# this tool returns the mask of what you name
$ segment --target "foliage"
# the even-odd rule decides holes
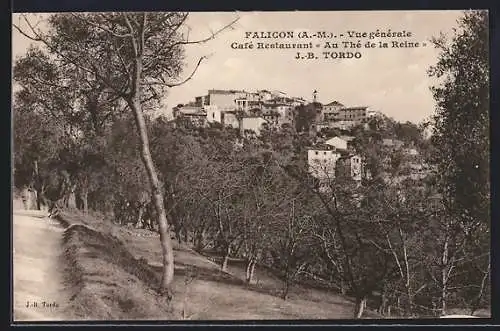
[[[439,79],[441,83],[431,88],[437,104],[436,114],[433,119],[434,133],[431,139],[435,152],[431,160],[438,165],[436,178],[443,205],[446,220],[439,229],[443,239],[440,243],[447,244],[450,239],[449,245],[443,248],[443,263],[454,269],[456,262],[471,259],[467,256],[474,248],[467,245],[482,242],[484,251],[475,253],[476,257],[488,252],[490,213],[489,122],[489,76],[488,15],[487,11],[467,11],[459,21],[460,26],[450,40],[443,35],[432,41],[440,51],[439,62],[428,71],[430,75]],[[440,287],[442,296],[441,302],[442,310],[446,309],[445,303],[452,280],[451,276],[442,278]],[[460,263],[464,273],[469,273],[470,282],[478,284],[482,278]],[[488,270],[489,261],[487,257],[483,262],[482,270]],[[484,288],[478,286],[480,293]]]
[[[313,143],[308,131],[317,115],[317,103],[296,108],[296,129],[286,126],[280,130],[263,129],[260,138],[248,139],[235,130],[215,124],[205,128],[185,128],[163,118],[143,118],[151,156],[164,197],[162,205],[177,239],[204,253],[211,249],[224,258],[220,268],[226,269],[228,257],[246,260],[249,271],[256,262],[275,270],[283,281],[282,298],[304,277],[311,275],[328,281],[329,286],[356,298],[356,317],[362,317],[365,303],[386,315],[390,311],[399,316],[434,316],[454,307],[464,307],[474,310],[488,306],[490,289],[489,240],[489,181],[487,16],[481,12],[470,12],[462,20],[462,30],[449,43],[444,39],[434,40],[443,53],[430,74],[442,78],[442,83],[433,89],[438,106],[434,122],[436,130],[431,141],[423,140],[421,128],[409,123],[398,123],[388,118],[373,118],[366,127],[356,127],[348,133],[354,136],[353,145],[371,175],[358,182],[345,178],[331,178],[325,191],[319,190],[314,179],[307,173],[307,150]],[[55,47],[44,50],[33,48],[15,62],[14,75],[21,88],[14,98],[14,149],[15,183],[19,188],[39,185],[41,189],[58,187],[62,179],[69,178],[83,207],[108,213],[125,201],[137,201],[155,191],[144,165],[144,133],[136,127],[141,119],[135,114],[129,114],[134,62],[134,44],[124,41],[128,32],[127,22],[140,25],[142,15],[104,14],[57,14],[50,19],[51,33],[39,36]],[[182,33],[167,39],[161,26],[182,24],[184,17],[181,13],[161,14],[149,15],[142,58],[143,76],[139,82],[141,111],[153,106],[169,84],[166,80],[178,77],[182,64]],[[423,180],[404,179],[410,158],[400,150],[387,148],[380,143],[385,138],[399,139],[418,148],[426,160],[439,170]],[[339,130],[325,130],[324,134],[340,135]]]

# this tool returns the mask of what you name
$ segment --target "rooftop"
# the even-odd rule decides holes
[[[367,106],[355,106],[351,107],[344,107],[343,110],[351,110],[362,109],[366,109],[369,107]]]
[[[340,138],[347,141],[351,141],[355,139],[355,137],[353,136],[342,135],[338,137]]]
[[[331,151],[331,150],[335,151],[336,149],[335,147],[327,144],[323,144],[319,143],[314,146],[307,148],[308,150],[317,151]]]
[[[356,138],[352,136],[340,135],[342,136],[336,136],[329,139],[329,140],[337,138],[344,140],[348,142],[353,140]]]
[[[212,90],[208,90],[208,94],[232,94],[239,93],[243,93],[246,91],[240,90],[226,90],[214,89],[210,89]]]
[[[326,106],[333,106],[344,107],[344,105],[337,101],[332,101],[334,102],[331,102],[325,105]]]
[[[184,115],[206,115],[206,114],[202,107],[187,105],[186,106],[180,107],[174,107],[177,111],[178,112]]]

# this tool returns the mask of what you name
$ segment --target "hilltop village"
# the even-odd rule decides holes
[[[291,129],[309,136],[312,140],[312,145],[307,147],[307,160],[309,171],[312,177],[325,182],[334,177],[343,176],[359,182],[364,178],[370,178],[372,174],[366,164],[366,156],[360,143],[353,132],[373,130],[384,132],[383,127],[395,122],[380,112],[373,110],[366,106],[346,106],[338,101],[334,101],[324,104],[317,101],[317,91],[313,91],[312,100],[308,102],[304,98],[291,96],[279,91],[262,90],[251,92],[240,90],[222,90],[210,89],[206,95],[196,97],[194,101],[184,104],[180,104],[173,108],[174,123],[186,127],[197,128],[218,126],[222,128],[230,128],[238,130],[241,138],[258,139],[265,130],[278,131]],[[420,152],[414,141],[407,141],[381,136],[378,142],[383,151],[387,151],[381,160],[389,167],[391,162],[390,152],[396,152],[407,160],[407,169],[399,178],[422,179],[429,169],[420,156]],[[304,128],[304,121],[309,123]]]

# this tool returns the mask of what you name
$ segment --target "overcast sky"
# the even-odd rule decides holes
[[[296,50],[235,50],[230,47],[232,42],[245,42],[245,32],[258,31],[329,31],[335,34],[345,34],[348,30],[365,31],[411,31],[413,35],[410,41],[425,42],[442,32],[450,35],[462,12],[456,11],[397,11],[387,12],[375,11],[353,12],[298,12],[214,12],[192,13],[188,20],[191,40],[208,36],[237,17],[239,21],[229,30],[225,30],[215,39],[201,45],[190,45],[186,47],[187,61],[185,75],[189,74],[201,56],[211,55],[202,64],[193,78],[184,85],[170,90],[165,102],[167,108],[193,100],[195,96],[206,94],[208,89],[243,89],[248,90],[265,89],[278,90],[310,100],[314,90],[318,90],[318,101],[326,103],[336,100],[347,106],[369,106],[401,121],[419,122],[432,114],[435,105],[428,87],[434,83],[428,77],[426,71],[437,59],[437,51],[431,44],[425,47],[400,49],[362,49],[362,58],[333,60],[294,60]],[[23,55],[30,41],[13,30],[13,55]],[[288,42],[304,42],[304,40],[295,39]],[[268,42],[277,40],[257,40],[253,43],[263,41]]]

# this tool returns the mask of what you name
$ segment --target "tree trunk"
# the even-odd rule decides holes
[[[41,210],[41,196],[39,191],[35,189],[33,192],[35,197],[35,202],[36,210]]]
[[[408,283],[407,286],[407,301],[406,314],[408,317],[412,315],[413,307],[413,296],[411,287]]]
[[[387,297],[386,293],[385,286],[382,288],[381,295],[381,302],[378,311],[379,314],[384,315],[385,315],[387,303]]]
[[[357,320],[358,319],[362,318],[363,313],[366,306],[366,297],[358,297],[360,296],[356,297],[355,309],[354,316]]]
[[[341,285],[340,283],[341,293],[342,295],[346,295],[347,294],[347,290],[346,286],[345,281],[344,279],[341,279]]]
[[[36,208],[35,201],[35,197],[34,192],[32,189],[28,188],[25,188],[23,196],[24,194],[25,208],[27,210],[32,210]]]
[[[88,189],[86,188],[82,188],[81,191],[80,197],[82,201],[82,205],[83,211],[86,215],[88,212]]]
[[[289,291],[289,281],[287,278],[284,283],[284,287],[282,295],[282,299],[285,300],[287,300]]]
[[[68,194],[66,202],[66,207],[70,209],[75,209],[77,208],[76,201],[76,196],[75,192],[76,188],[76,185],[72,185],[70,188],[69,194]]]
[[[36,206],[36,210],[41,210],[42,201],[41,190],[41,181],[39,172],[38,161],[34,160],[34,180],[33,187],[35,198]]]
[[[472,315],[478,310],[481,303],[481,300],[483,296],[486,284],[486,282],[489,276],[490,272],[491,265],[489,263],[488,266],[487,272],[484,273],[479,291],[476,299],[471,308],[470,315]]]
[[[255,267],[256,262],[254,258],[253,257],[248,260],[246,270],[246,280],[247,284],[252,284],[253,282],[253,278]]]
[[[246,270],[246,282],[249,283],[250,275],[250,271],[252,260],[250,257],[247,261]]]
[[[248,280],[249,284],[255,283],[254,282],[254,275],[255,271],[256,261],[254,261],[251,266],[250,270],[249,281]]]
[[[193,236],[194,242],[193,242],[195,249],[195,251],[200,252],[203,250],[203,231],[197,230],[195,235]]]
[[[169,232],[169,227],[164,205],[164,199],[157,173],[152,158],[150,151],[146,124],[140,103],[140,96],[137,92],[132,100],[127,101],[132,110],[135,120],[141,143],[141,158],[144,164],[150,183],[152,194],[152,199],[157,213],[163,260],[163,268],[161,284],[161,290],[166,291],[170,299],[172,294],[170,287],[174,276],[174,261],[173,248]],[[139,77],[137,84],[137,89],[142,69],[142,63],[137,63],[136,73]]]
[[[225,251],[225,255],[222,262],[221,268],[222,272],[227,272],[228,262],[231,251],[230,249],[230,245],[228,245]]]
[[[175,227],[175,231],[174,229],[176,239],[180,245],[182,242],[181,229],[179,227]]]
[[[147,222],[143,221],[144,210],[144,206],[142,205],[140,205],[137,211],[138,212],[137,217],[137,219],[135,223],[135,227],[138,228],[143,227],[141,228],[146,228],[146,223]]]
[[[441,297],[440,299],[441,303],[441,307],[440,307],[442,315],[446,315],[446,307],[448,280],[448,264],[449,242],[448,237],[446,234],[445,242],[444,240],[441,264]]]
[[[447,307],[446,305],[447,291],[447,286],[445,283],[442,287],[441,292],[441,315],[446,315],[446,311]]]

